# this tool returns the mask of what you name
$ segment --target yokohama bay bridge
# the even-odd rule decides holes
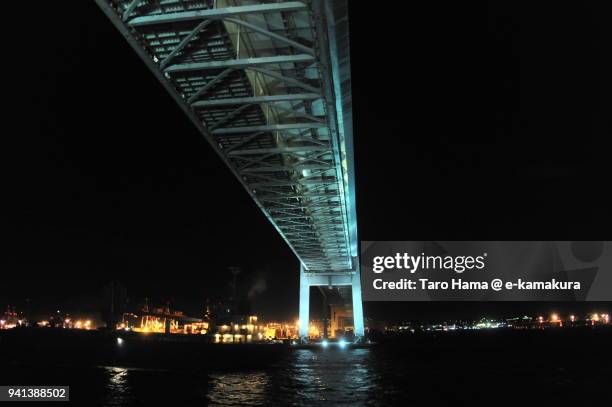
[[[355,177],[353,151],[352,107],[347,0],[260,1],[256,0],[94,0],[101,8],[232,172],[300,261],[300,336],[305,339],[308,335],[310,287],[337,287],[344,296],[352,298],[354,327],[357,339],[364,334],[355,201]]]

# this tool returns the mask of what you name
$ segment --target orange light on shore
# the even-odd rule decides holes
[[[557,314],[553,313],[551,316],[551,321],[554,322],[559,322],[559,316]]]

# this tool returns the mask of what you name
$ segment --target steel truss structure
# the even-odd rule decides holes
[[[230,169],[298,257],[307,276],[339,276],[359,280],[354,177],[347,0],[262,1],[250,0],[95,0]],[[361,313],[361,295],[359,287],[358,300]]]

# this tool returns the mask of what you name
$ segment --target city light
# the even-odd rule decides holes
[[[122,346],[124,342],[124,340],[122,338],[118,337],[117,340],[117,344],[118,346]]]
[[[186,321],[181,311],[170,311],[159,308],[152,311],[145,311],[140,316],[133,313],[124,313],[123,319],[118,321],[115,326],[116,331],[128,331],[144,335],[161,334],[209,334],[213,343],[252,343],[256,342],[283,343],[292,346],[299,346],[299,326],[305,323],[296,318],[290,321],[258,322],[257,316],[247,316],[234,319],[220,321],[219,325],[210,327],[209,322],[202,320],[194,322],[195,318]],[[579,328],[587,326],[609,326],[609,315],[606,310],[598,310],[587,314],[566,313],[551,312],[547,317],[542,314],[538,315],[496,319],[483,317],[477,320],[460,320],[418,324],[413,322],[403,321],[395,325],[381,324],[379,328],[387,332],[397,332],[403,334],[416,334],[430,332],[445,332],[465,330],[494,329],[538,329]],[[66,314],[58,317],[53,310],[48,319],[30,323],[22,314],[10,310],[0,316],[0,329],[4,330],[19,327],[35,326],[56,329],[96,330],[100,323],[91,316],[84,317]],[[351,348],[351,339],[354,334],[353,327],[348,325],[342,326],[343,331],[334,328],[327,338],[324,334],[324,321],[310,320],[307,337],[323,348],[332,348],[347,349]],[[117,341],[120,346],[122,341]]]

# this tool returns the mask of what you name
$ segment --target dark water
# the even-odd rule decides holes
[[[403,344],[390,345],[373,349],[343,350],[336,349],[316,350],[296,350],[277,363],[264,369],[205,372],[198,370],[165,370],[110,367],[4,367],[0,376],[2,384],[54,384],[71,386],[71,405],[104,406],[138,406],[142,405],[199,406],[290,405],[387,406],[401,403],[415,405],[488,405],[509,402],[531,405],[536,402],[546,405],[573,405],[579,403],[591,406],[610,405],[608,390],[612,377],[612,369],[609,363],[609,349],[594,349],[583,341],[557,349],[539,345],[533,350],[526,344],[514,349],[510,344],[494,347],[468,346],[465,350],[461,343],[422,346]]]

